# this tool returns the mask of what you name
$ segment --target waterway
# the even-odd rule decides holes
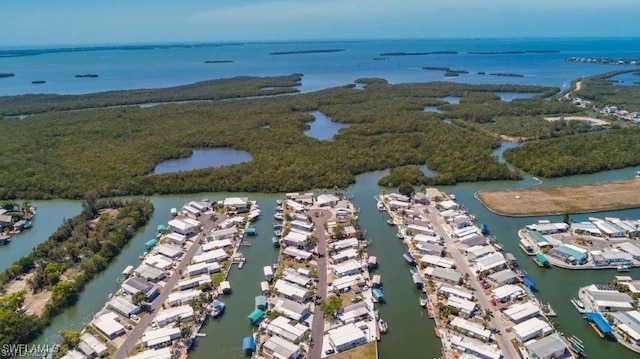
[[[309,123],[309,129],[305,131],[305,134],[310,137],[315,138],[319,140],[326,140],[330,141],[342,128],[349,127],[349,125],[332,121],[329,117],[319,111],[314,111],[309,114],[314,116],[315,120]]]
[[[166,160],[156,166],[153,172],[155,174],[176,173],[174,172],[188,171],[201,168],[214,168],[251,161],[252,157],[248,152],[226,148],[214,148],[210,149],[201,149],[193,150],[191,156],[187,158]]]
[[[250,334],[252,329],[245,316],[253,309],[255,296],[259,294],[259,282],[263,280],[262,267],[271,264],[278,256],[271,246],[274,201],[283,196],[276,194],[243,194],[211,193],[189,195],[151,197],[156,210],[148,225],[141,230],[103,274],[89,284],[76,305],[57,317],[36,343],[40,344],[56,342],[62,329],[80,329],[104,303],[108,294],[115,290],[115,281],[126,266],[138,264],[138,257],[144,250],[144,243],[154,236],[157,225],[166,223],[170,217],[170,208],[179,206],[188,201],[201,198],[220,199],[230,195],[245,195],[258,201],[263,211],[262,217],[256,224],[258,235],[251,239],[253,246],[241,249],[248,260],[242,271],[234,267],[229,277],[234,291],[232,295],[221,299],[227,303],[227,310],[221,319],[209,322],[202,328],[207,337],[197,339],[195,350],[190,356],[197,359],[208,358],[213,355],[227,358],[242,357],[240,347],[242,338]],[[372,242],[369,254],[377,256],[380,267],[375,274],[382,274],[383,288],[387,304],[379,306],[380,314],[389,324],[390,331],[379,344],[380,357],[384,359],[396,356],[430,358],[439,356],[440,342],[433,334],[433,323],[421,314],[417,304],[420,294],[414,287],[402,255],[406,248],[395,238],[395,228],[387,226],[385,215],[376,211],[373,196],[381,193],[376,181],[389,171],[381,171],[359,175],[356,183],[347,190],[360,210],[359,222]],[[546,269],[539,268],[518,247],[517,229],[540,218],[509,218],[496,215],[485,209],[473,196],[476,191],[485,189],[520,188],[535,185],[530,177],[518,182],[489,182],[464,184],[440,189],[456,195],[458,201],[478,217],[479,223],[486,223],[493,235],[505,246],[505,250],[514,254],[521,266],[537,284],[539,291],[536,295],[543,302],[551,304],[558,314],[555,320],[561,324],[561,330],[568,335],[575,335],[584,340],[589,357],[630,359],[638,356],[617,344],[600,339],[568,301],[576,295],[579,287],[593,283],[603,283],[613,279],[617,272],[613,270],[589,271],[569,271],[556,268]],[[46,238],[60,223],[63,217],[71,217],[81,210],[80,202],[75,201],[37,202],[38,217],[32,232],[25,233],[23,237],[42,229],[42,235],[31,237],[30,241],[17,239],[8,248],[13,252],[2,253],[2,267],[6,266]],[[587,175],[556,179],[542,179],[542,186],[556,186],[604,181],[631,177],[639,167]],[[598,213],[597,217],[612,216],[626,218],[640,218],[640,209]],[[633,269],[628,274],[636,278],[640,277],[640,269]],[[559,221],[559,216],[542,218]]]

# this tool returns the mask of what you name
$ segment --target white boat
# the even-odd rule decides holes
[[[383,319],[379,319],[378,323],[380,330],[381,333],[386,333],[388,329],[388,325],[387,324]]]
[[[395,226],[395,224],[393,220],[392,219],[388,219],[387,222],[387,224],[391,226]]]
[[[456,198],[456,196],[452,193],[451,193],[448,195],[451,200],[455,200]]]
[[[377,206],[378,211],[384,211],[385,209],[385,207],[383,203],[379,201],[376,204],[376,208]]]
[[[620,272],[628,272],[630,269],[631,268],[627,265],[620,265],[616,267],[617,271]]]
[[[177,213],[177,208],[171,208],[171,210],[170,211],[172,216],[177,216],[178,212]]]
[[[284,218],[283,214],[281,213],[275,213],[274,216],[275,219],[278,220],[282,221]]]
[[[427,304],[427,300],[428,302],[427,298],[423,297],[420,297],[419,299],[419,303],[420,307],[425,307]]]

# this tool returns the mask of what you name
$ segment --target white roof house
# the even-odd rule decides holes
[[[532,340],[525,344],[527,351],[535,358],[544,359],[559,358],[563,358],[569,350],[564,340],[559,333],[554,333],[538,340]]]
[[[348,305],[342,309],[341,313],[338,314],[338,318],[342,323],[346,324],[350,323],[354,323],[360,320],[366,320],[372,316],[374,312],[374,308],[372,302],[368,301],[361,301],[356,303]]]
[[[538,232],[541,234],[551,234],[558,233],[567,232],[569,228],[569,224],[562,222],[557,223],[539,223],[526,226],[527,229]]]
[[[183,255],[183,253],[182,248],[174,245],[168,244],[163,244],[156,247],[155,250],[158,253],[171,259],[176,259]]]
[[[363,271],[363,267],[357,260],[351,259],[333,266],[332,272],[336,277],[340,277],[354,274],[359,273]]]
[[[510,269],[504,269],[504,270],[493,273],[488,276],[490,280],[500,286],[507,284],[515,284],[518,280],[518,275]]]
[[[592,305],[596,307],[601,312],[606,312],[618,310],[632,310],[635,302],[628,294],[619,292],[613,288],[609,288],[609,286],[602,286],[593,284],[587,288],[587,296]]]
[[[178,245],[182,245],[186,243],[187,237],[181,234],[174,232],[172,232],[168,234],[167,233],[166,238],[169,243],[177,244]]]
[[[473,234],[481,234],[481,230],[476,226],[468,226],[463,228],[455,229],[453,232],[452,237],[455,238],[462,238],[468,235]]]
[[[341,277],[335,278],[332,283],[331,290],[336,290],[340,291],[349,288],[353,285],[357,285],[359,283],[363,281],[363,277],[357,273],[353,275],[349,275]]]
[[[337,253],[331,256],[331,258],[335,263],[343,262],[350,259],[354,259],[358,257],[358,251],[354,248],[351,248],[344,250]]]
[[[287,247],[281,252],[285,255],[301,260],[310,260],[313,254],[307,251],[303,250],[290,246],[291,247]]]
[[[294,220],[290,222],[290,225],[292,229],[298,229],[302,231],[309,232],[313,232],[314,227],[313,223],[307,222],[306,219],[304,220]]]
[[[310,277],[304,275],[291,268],[288,268],[283,271],[282,279],[283,279],[287,281],[301,286],[304,287],[311,284],[312,281]]]
[[[459,310],[461,314],[465,315],[466,317],[470,317],[474,312],[476,308],[477,304],[474,302],[464,299],[453,296],[450,296],[447,301],[447,305]]]
[[[421,257],[421,263],[428,266],[433,266],[450,269],[455,267],[455,262],[451,259],[433,255],[426,254]]]
[[[173,261],[168,259],[168,258],[160,254],[156,255],[146,256],[143,261],[146,264],[159,269],[162,270],[166,270],[172,267],[173,263]]]
[[[471,301],[474,301],[474,294],[466,290],[461,287],[453,287],[445,285],[439,285],[437,288],[437,292],[447,297],[453,296]]]
[[[304,246],[307,240],[308,236],[301,233],[293,231],[290,231],[283,239],[284,243],[288,246]]]
[[[91,324],[109,339],[113,339],[125,333],[125,328],[115,319],[119,318],[117,314],[112,312],[108,312],[95,319]]]
[[[238,231],[236,227],[234,225],[233,227],[225,228],[211,231],[207,239],[212,241],[226,239],[231,239],[238,235]]]
[[[628,253],[636,260],[640,260],[640,247],[638,247],[635,243],[631,242],[624,242],[616,245],[623,251]]]
[[[356,238],[349,238],[343,240],[337,241],[330,244],[331,247],[337,250],[341,250],[341,249],[357,247],[359,243],[358,239]]]
[[[215,273],[220,271],[220,266],[218,262],[206,263],[207,262],[202,262],[197,264],[189,265],[186,267],[187,273],[191,276],[197,275],[205,273]]]
[[[264,351],[275,359],[294,359],[299,358],[301,354],[301,350],[300,346],[295,344],[280,337],[276,336],[272,336],[264,343],[263,348]]]
[[[208,274],[203,274],[201,275],[181,280],[177,283],[177,288],[180,290],[184,290],[194,288],[207,283],[212,283],[211,276]]]
[[[294,320],[300,322],[305,317],[309,314],[309,309],[306,305],[284,298],[278,298],[275,302],[273,310],[280,313],[289,319]]]
[[[547,322],[535,317],[534,317],[515,325],[512,328],[516,335],[516,338],[521,342],[525,342],[528,340],[541,336],[545,336],[552,333],[553,331],[552,327]]]
[[[411,224],[407,226],[407,233],[423,234],[426,235],[431,236],[435,236],[436,234],[435,230],[432,229],[428,227],[415,224]]]
[[[501,269],[505,267],[507,263],[504,257],[501,253],[494,253],[479,259],[476,263],[476,268],[479,272],[488,271],[492,271],[497,269]]]
[[[435,236],[419,233],[415,235],[414,235],[412,239],[415,243],[435,243],[439,242],[439,238]]]
[[[156,282],[162,279],[166,276],[165,272],[159,269],[155,268],[143,263],[136,268],[133,272],[139,277],[149,281]]]
[[[475,245],[466,249],[466,254],[468,259],[472,261],[478,260],[490,254],[495,252],[495,250],[493,246],[487,245]]]
[[[194,233],[195,231],[196,226],[192,225],[181,219],[174,219],[168,222],[168,229],[173,232],[187,236],[188,236]]]
[[[593,222],[603,234],[604,232],[607,237],[614,238],[624,237],[625,233],[623,229],[616,225],[607,221],[599,220]]]
[[[460,243],[465,247],[468,248],[477,245],[484,245],[488,243],[488,241],[486,237],[480,234],[474,232],[470,232],[470,233],[459,238]]]
[[[213,240],[209,242],[202,245],[201,247],[204,252],[210,251],[211,250],[229,247],[233,245],[233,244],[230,239],[224,239],[220,240]]]
[[[173,306],[180,305],[187,303],[192,299],[199,297],[202,291],[197,289],[193,289],[195,290],[179,291],[173,292],[169,294],[166,302],[169,306]]]
[[[226,207],[233,208],[231,209],[239,210],[246,209],[248,206],[248,198],[246,197],[228,197],[230,198],[225,198],[223,201],[223,205]]]
[[[463,353],[473,354],[475,358],[490,359],[499,359],[503,357],[501,350],[496,345],[490,344],[486,344],[475,339],[469,338],[465,336],[457,335],[450,335],[449,337],[452,348]]]
[[[393,209],[398,209],[400,208],[405,209],[409,208],[410,204],[407,202],[400,201],[396,200],[391,200],[386,204],[388,205],[390,209],[395,210]]]
[[[427,267],[424,271],[425,275],[429,276],[436,280],[442,281],[454,284],[459,284],[463,274],[452,269],[436,267]]]
[[[304,300],[307,295],[308,291],[307,289],[298,285],[289,282],[282,279],[278,279],[275,284],[274,287],[280,294],[286,298],[291,300],[300,301]]]
[[[614,318],[614,323],[617,324],[618,329],[629,336],[636,344],[636,345],[640,344],[640,312],[636,310],[632,311],[616,312],[610,314]]]
[[[524,289],[519,286],[511,284],[507,284],[496,288],[491,291],[493,296],[496,300],[504,302],[504,301],[508,300],[513,296],[524,294]]]
[[[197,255],[195,255],[192,260],[197,264],[200,263],[210,263],[214,262],[223,261],[227,259],[228,257],[227,253],[222,249],[213,250]]]
[[[126,298],[122,296],[114,296],[108,303],[108,307],[126,317],[130,317],[131,315],[139,313],[141,309],[139,306],[131,302],[130,298]]]
[[[79,351],[74,349],[71,349],[73,350],[70,350],[63,356],[59,359],[86,359],[86,355]]]
[[[337,352],[341,352],[366,343],[367,339],[363,331],[359,327],[352,323],[344,325],[338,328],[329,330],[328,334],[330,343]]]
[[[322,194],[317,197],[317,201],[316,202],[319,207],[329,206],[333,206],[337,204],[339,200],[340,199],[336,196],[331,194]]]
[[[78,349],[88,356],[91,357],[100,357],[108,351],[108,348],[101,342],[96,337],[89,333],[85,333],[80,337],[80,341],[78,344]]]
[[[166,325],[175,321],[179,318],[186,321],[192,319],[194,316],[194,312],[193,308],[189,305],[180,305],[182,306],[173,307],[165,309],[160,310],[157,314],[155,319],[158,325],[162,327],[166,326]]]
[[[172,340],[177,339],[181,337],[181,332],[180,328],[174,327],[166,327],[153,330],[149,330],[144,333],[142,337],[142,342],[145,347],[159,347],[171,342]]]
[[[447,200],[439,202],[439,205],[442,210],[450,210],[457,209],[459,208],[458,204],[454,201],[450,200]]]
[[[540,313],[540,308],[531,302],[526,302],[524,303],[518,303],[511,306],[505,310],[503,312],[505,316],[515,323],[519,323],[531,318],[538,316]]]
[[[451,321],[450,325],[463,333],[468,333],[473,337],[481,339],[485,341],[489,340],[491,336],[491,332],[483,327],[484,326],[474,322],[465,319],[460,317],[456,317]]]
[[[295,212],[301,212],[305,210],[305,206],[293,200],[288,200],[287,199],[286,204],[289,208]]]
[[[309,329],[310,328],[299,323],[295,325],[289,325],[289,319],[283,316],[279,316],[269,322],[266,327],[266,330],[269,335],[273,335],[281,337],[289,341],[293,342],[299,340],[301,340]]]
[[[172,357],[171,347],[165,347],[165,348],[145,350],[133,356],[127,357],[130,359],[171,359]]]

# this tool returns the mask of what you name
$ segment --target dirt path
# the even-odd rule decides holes
[[[508,216],[531,216],[570,213],[580,213],[640,207],[640,177],[631,179],[582,185],[559,187],[499,190],[491,191],[481,191],[476,193],[476,198],[491,211],[498,214]]]
[[[18,279],[15,279],[6,285],[5,290],[6,293],[14,293],[20,291],[25,290],[25,296],[24,305],[27,309],[27,314],[31,314],[39,316],[41,315],[45,305],[51,298],[51,291],[43,291],[36,294],[32,294],[31,288],[27,285],[28,281],[34,274],[30,273]]]

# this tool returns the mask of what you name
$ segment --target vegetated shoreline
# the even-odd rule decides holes
[[[640,178],[629,179],[570,186],[556,187],[542,187],[522,189],[490,190],[475,192],[476,199],[490,211],[499,215],[510,217],[525,217],[547,215],[557,215],[567,213],[587,213],[627,209],[640,207]]]
[[[13,77],[15,76],[15,73],[0,73],[0,78],[4,78]]]
[[[438,54],[451,55],[459,54],[459,52],[455,51],[434,51],[430,52],[392,52],[382,53],[378,55],[382,57],[389,56],[415,56],[434,55]]]
[[[314,50],[300,50],[286,51],[272,52],[268,54],[273,55],[283,55],[302,54],[325,53],[329,53],[342,52],[346,51],[346,49],[316,49]]]
[[[50,325],[52,319],[74,304],[86,285],[97,275],[104,271],[118,255],[126,243],[132,239],[138,229],[147,224],[153,212],[153,206],[149,200],[144,198],[126,200],[105,199],[101,200],[87,199],[82,212],[73,218],[64,220],[61,226],[45,241],[37,246],[26,256],[22,257],[0,274],[0,288],[4,289],[8,284],[15,283],[21,284],[28,280],[35,293],[51,293],[38,314],[24,302],[26,294],[21,290],[0,295],[0,328],[14,328],[0,339],[0,345],[14,343],[29,343],[38,337],[44,328]]]
[[[453,77],[458,76],[461,74],[468,74],[469,72],[465,70],[454,70],[448,67],[428,66],[426,66],[422,68],[423,70],[444,71],[444,76],[447,77]]]

